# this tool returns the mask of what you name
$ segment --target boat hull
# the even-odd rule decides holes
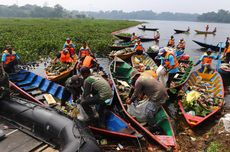
[[[160,29],[156,28],[148,28],[138,27],[138,29],[145,31],[156,31]]]
[[[130,41],[131,41],[131,36],[125,36],[119,35],[115,35],[116,37],[123,40],[127,42]],[[150,38],[139,37],[139,38],[141,41],[142,42],[154,41],[158,41],[158,39]]]
[[[204,48],[208,49],[209,48],[214,51],[218,52],[220,48],[217,46],[204,43],[197,41],[194,40],[192,41]],[[221,47],[221,51],[224,51],[224,47]]]
[[[216,71],[212,74],[208,74],[199,72],[199,70],[195,71],[190,75],[190,76],[188,80],[185,84],[182,89],[185,91],[187,90],[187,87],[195,85],[197,80],[197,76],[201,76],[203,81],[208,82],[211,84],[212,84],[212,88],[209,89],[211,94],[212,94],[215,96],[219,96],[222,98],[224,98],[224,88],[222,79],[219,73]],[[192,127],[198,126],[199,125],[212,116],[220,110],[224,103],[221,103],[218,108],[217,108],[204,117],[200,116],[192,115],[188,113],[185,111],[181,100],[178,100],[178,104],[180,109],[181,110],[184,117],[188,124]]]

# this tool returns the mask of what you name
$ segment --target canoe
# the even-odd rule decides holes
[[[148,28],[144,27],[146,28],[142,27],[138,27],[138,29],[145,31],[145,30],[152,31],[156,31],[160,29],[158,28]]]
[[[193,30],[198,34],[215,34],[217,32],[215,31],[205,31]]]
[[[192,41],[194,42],[202,47],[206,48],[206,49],[210,48],[212,50],[218,52],[219,50],[219,46],[217,45],[208,44],[204,43],[194,40]],[[222,46],[221,47],[221,51],[224,51],[224,48],[226,47]]]
[[[120,59],[127,60],[131,58],[131,56],[136,52],[134,50],[130,48],[125,48],[127,49],[123,49],[118,51],[114,51],[110,52],[109,56],[112,60],[115,56],[120,58],[122,58]]]
[[[17,73],[13,74],[10,75],[11,85],[12,89],[16,90],[22,94],[23,96],[32,101],[43,105],[47,105],[48,104],[45,97],[47,93],[48,94],[52,95],[53,98],[60,101],[62,98],[62,94],[64,90],[64,87],[60,85],[46,79],[31,72],[25,70],[21,70]],[[110,112],[110,113],[106,120],[108,127],[107,129],[102,128],[90,127],[91,128],[93,132],[95,132],[109,136],[128,138],[136,139],[139,135],[134,128],[133,128],[126,122],[115,114]],[[69,98],[69,103],[72,104],[71,95]]]
[[[117,106],[120,106],[121,112],[129,121],[132,124],[136,127],[136,129],[140,131],[149,141],[149,142],[153,142],[154,141],[161,145],[161,146],[167,150],[177,149],[176,148],[176,142],[174,133],[169,116],[166,112],[162,106],[161,110],[157,113],[155,118],[157,122],[160,122],[158,124],[160,127],[164,132],[164,134],[160,135],[156,135],[148,130],[148,129],[127,112],[127,109],[124,103],[125,103],[125,99],[121,96],[121,92],[119,91],[117,87],[115,87],[115,91],[117,96],[118,102]],[[116,86],[119,79],[120,80],[124,81],[128,83],[130,82],[130,75],[134,69],[132,66],[122,60],[118,58],[116,58],[111,62],[110,67],[110,73],[114,86]]]
[[[189,30],[182,30],[174,29],[175,33],[179,34],[182,33],[189,33]]]
[[[14,133],[17,135],[10,134],[8,139],[7,137],[0,142],[0,147],[5,148],[0,151],[16,151],[20,152],[25,151],[36,151],[35,148],[41,144],[47,144],[57,150],[64,152],[74,152],[79,151],[86,152],[90,151],[97,152],[101,151],[97,144],[95,138],[89,133],[89,129],[85,128],[82,123],[78,121],[74,121],[58,113],[56,110],[48,108],[21,98],[16,97],[12,97],[9,99],[1,99],[0,117],[8,121],[14,125],[8,127],[15,127],[22,132],[30,136],[25,137],[22,133]],[[34,142],[31,140],[36,139],[42,141],[33,148]],[[22,145],[26,143],[30,143],[26,148]],[[15,138],[15,140],[10,138]],[[9,143],[6,145],[7,141]]]
[[[45,71],[45,77],[49,80],[53,81],[54,82],[59,82],[66,79],[68,77],[72,74],[75,66],[76,66],[77,62],[77,55],[75,55],[74,60],[73,64],[72,62],[71,64],[66,70],[59,73],[59,72],[57,73],[53,72],[49,72],[46,67]]]
[[[127,42],[130,41],[131,41],[131,36],[125,36],[117,34],[115,34],[116,37],[123,40]],[[142,37],[138,37],[141,41],[142,42],[154,41],[158,41],[158,38],[150,38]]]
[[[156,71],[158,67],[152,58],[147,55],[140,55],[134,54],[131,58],[131,63],[134,68],[138,68],[141,62],[144,66],[144,67],[148,67],[152,70]]]
[[[119,50],[130,47],[133,47],[135,45],[131,42],[121,42],[123,43],[114,44],[110,46],[109,46],[111,50]]]
[[[191,58],[187,59],[189,60],[183,60],[179,58],[181,57],[176,58],[178,59],[179,65],[179,72],[177,72],[172,81],[170,85],[170,88],[180,89],[181,86],[187,81],[189,77],[192,72],[194,63],[193,62]]]
[[[205,94],[211,95],[216,98],[222,100],[221,102],[217,103],[218,104],[212,107],[208,107],[211,109],[208,109],[202,105],[204,108],[201,109],[202,113],[200,114],[201,111],[195,111],[194,108],[192,110],[187,107],[183,104],[185,101],[185,99],[179,100],[178,101],[179,106],[185,119],[189,125],[193,127],[198,125],[205,121],[207,119],[212,116],[220,110],[224,103],[223,99],[224,97],[224,89],[222,79],[219,73],[216,71],[210,74],[206,73],[200,72],[200,70],[195,70],[190,76],[188,80],[184,85],[182,89],[182,92],[184,93],[189,90],[188,89],[192,87],[190,90],[195,90],[200,93],[201,91]],[[195,103],[191,105],[199,105],[199,102],[194,98]],[[209,104],[215,103],[213,102],[216,100],[209,102]],[[186,98],[186,94],[183,94],[181,95]],[[207,109],[208,111],[209,112],[203,114],[204,111],[205,113]],[[206,102],[207,101],[209,100],[205,98]],[[203,89],[201,90],[198,89]]]

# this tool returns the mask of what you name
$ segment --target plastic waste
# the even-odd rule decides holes
[[[230,113],[226,114],[225,115],[225,116],[220,119],[219,123],[222,122],[223,122],[223,124],[225,128],[226,131],[229,132],[230,132]]]

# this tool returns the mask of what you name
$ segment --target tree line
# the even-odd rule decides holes
[[[212,12],[204,13],[198,16],[197,20],[200,21],[213,22],[217,22],[230,23],[230,12],[222,9],[221,9],[217,12]]]
[[[211,12],[200,14],[180,13],[164,12],[160,13],[156,13],[151,10],[145,10],[128,12],[124,12],[120,10],[104,11],[100,11],[96,12],[90,11],[81,12],[76,10],[72,11],[69,11],[65,9],[60,5],[58,4],[53,7],[44,6],[30,5],[28,4],[23,6],[14,5],[8,6],[4,5],[0,5],[0,17],[9,17],[32,18],[85,18],[108,19],[128,19],[151,20],[172,20],[195,21],[219,22],[230,23],[230,12],[222,9],[217,12]]]
[[[22,6],[14,5],[8,6],[4,5],[0,5],[0,17],[11,17],[30,18],[86,18],[86,14],[82,14],[77,11],[71,11],[65,10],[62,6],[58,4],[53,7],[51,7],[43,6],[43,7],[35,5],[30,5],[29,4]]]

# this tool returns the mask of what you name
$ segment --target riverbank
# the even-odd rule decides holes
[[[57,52],[61,50],[66,38],[70,37],[76,46],[76,51],[80,48],[83,41],[88,41],[89,45],[93,52],[99,55],[107,55],[110,51],[108,45],[114,41],[114,37],[110,34],[113,32],[140,24],[141,23],[136,21],[116,20],[112,20],[78,19],[11,19],[13,18],[8,19],[2,18],[0,21],[1,30],[0,35],[0,49],[3,50],[5,45],[9,44],[13,46],[19,55],[20,55],[23,62],[34,61],[44,57],[50,56],[54,56]]]

